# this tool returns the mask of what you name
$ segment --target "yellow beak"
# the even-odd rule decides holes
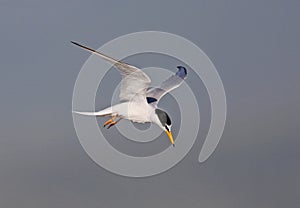
[[[174,144],[174,140],[171,132],[166,130],[167,131],[165,131],[169,138],[171,143],[172,143],[173,146],[176,146]]]

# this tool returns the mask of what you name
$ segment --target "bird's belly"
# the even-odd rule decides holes
[[[152,109],[147,103],[143,103],[125,102],[127,103],[122,103],[117,106],[116,107],[115,112],[122,117],[132,121],[135,122],[141,123],[150,122],[150,112]]]

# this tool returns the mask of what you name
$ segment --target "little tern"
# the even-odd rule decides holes
[[[119,71],[122,76],[119,98],[120,99],[120,103],[96,112],[83,112],[73,111],[74,113],[91,116],[108,116],[112,117],[103,124],[109,128],[116,124],[123,118],[133,122],[142,123],[149,122],[157,124],[162,129],[165,131],[172,145],[174,146],[174,140],[171,131],[172,124],[169,115],[163,110],[158,108],[157,105],[160,99],[167,93],[181,85],[187,75],[187,71],[185,67],[181,66],[177,66],[177,72],[161,83],[161,85],[157,87],[150,87],[151,80],[146,73],[144,73],[141,69],[123,62],[116,60],[93,49],[72,41],[70,42],[98,56],[111,63]]]

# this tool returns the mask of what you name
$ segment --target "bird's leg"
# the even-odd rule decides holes
[[[108,120],[105,122],[103,126],[105,127],[106,126],[109,124],[110,124],[115,121],[113,120],[118,116],[116,115],[113,116]]]
[[[110,128],[119,122],[122,118],[120,117],[118,120],[111,122],[109,126],[106,128],[109,129]]]

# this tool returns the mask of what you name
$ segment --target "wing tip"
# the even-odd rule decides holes
[[[83,45],[71,40],[70,42],[75,45],[82,48],[91,52],[95,52],[97,51],[93,49]]]
[[[76,42],[71,40],[70,42],[75,45],[79,46],[80,44]]]
[[[181,66],[177,66],[178,70],[176,73],[176,76],[178,76],[183,79],[187,76],[187,71],[185,67]]]

